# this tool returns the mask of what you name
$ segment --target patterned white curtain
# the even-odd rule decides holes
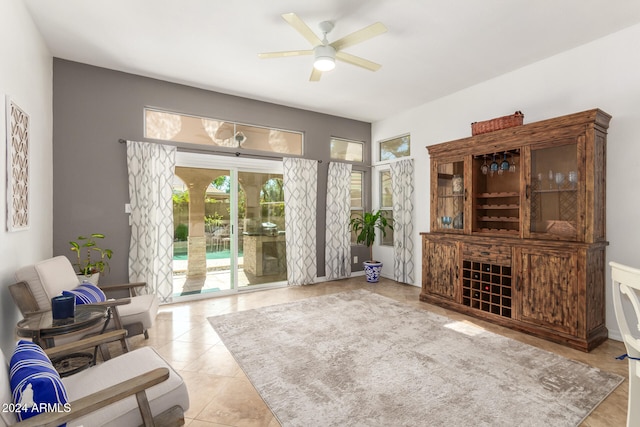
[[[289,285],[301,285],[314,283],[317,273],[316,225],[317,187],[317,161],[297,158],[283,158],[283,180],[284,188],[287,273]]]
[[[415,265],[413,259],[414,244],[413,239],[414,175],[414,168],[413,159],[404,159],[390,164],[392,187],[394,239],[394,280],[404,283],[412,284],[414,279],[414,273]]]
[[[328,171],[326,205],[326,239],[325,262],[325,279],[330,280],[351,276],[351,247],[349,223],[351,205],[350,196],[350,181],[352,165],[338,162],[330,162]]]
[[[171,303],[173,290],[172,268],[173,250],[173,216],[172,185],[174,177],[176,147],[167,145],[142,142],[127,141],[127,158],[131,212],[131,238],[129,252],[129,280],[133,282],[147,282],[146,292],[156,294],[161,303]]]

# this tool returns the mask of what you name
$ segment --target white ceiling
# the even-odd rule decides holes
[[[272,0],[25,0],[31,13],[53,56],[65,59],[240,96],[371,122],[387,117],[604,36],[640,22],[640,0]],[[309,43],[280,17],[286,12],[294,12],[319,34],[318,24],[326,19],[334,22],[335,28],[328,37],[330,42],[378,21],[386,25],[389,32],[344,50],[383,65],[379,71],[373,72],[340,62],[318,82],[309,82],[313,58],[309,56],[259,60],[256,53],[286,50],[311,49]]]

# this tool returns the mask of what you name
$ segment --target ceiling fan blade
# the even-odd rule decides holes
[[[313,50],[298,50],[294,51],[286,51],[274,52],[258,53],[258,57],[262,59],[272,58],[289,57],[296,56],[309,55],[313,54]]]
[[[360,57],[340,51],[336,53],[336,59],[357,66],[367,69],[371,71],[376,71],[381,68],[381,65],[365,59]]]
[[[322,75],[322,71],[318,70],[314,67],[312,70],[309,81],[319,81]]]
[[[362,29],[350,34],[330,44],[332,46],[338,51],[353,45],[364,41],[381,34],[385,33],[388,29],[381,22],[377,22],[366,27]]]
[[[323,43],[318,36],[309,28],[307,24],[303,21],[294,13],[287,13],[282,15],[283,19],[286,21],[295,29],[307,40],[311,43],[314,47]]]

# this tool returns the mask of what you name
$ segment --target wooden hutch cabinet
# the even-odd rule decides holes
[[[420,299],[585,351],[590,351],[606,339],[605,313],[605,200],[606,133],[611,116],[599,109],[587,111],[434,145],[427,147],[431,161],[430,233],[421,233],[423,244],[423,279]]]

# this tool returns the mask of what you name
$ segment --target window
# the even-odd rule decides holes
[[[351,196],[351,211],[350,218],[363,217],[364,210],[363,193],[363,177],[364,173],[360,171],[352,171],[351,176],[350,192]],[[354,246],[356,243],[356,235],[352,230],[351,235],[351,242]]]
[[[358,162],[363,162],[364,154],[364,143],[359,141],[353,141],[344,139],[332,138],[330,142],[330,155],[331,159]]]
[[[393,227],[393,213],[392,209],[393,205],[392,196],[392,186],[391,175],[389,170],[380,171],[380,188],[381,192],[380,197],[380,209],[385,217]],[[393,246],[393,230],[387,230],[385,235],[380,235],[380,245]]]
[[[410,134],[401,136],[382,141],[379,144],[379,161],[385,161],[410,156]]]
[[[364,142],[337,138],[331,138],[330,143],[330,158],[334,160],[363,163],[364,159]],[[364,191],[363,186],[364,172],[360,171],[352,171],[350,184],[351,206],[350,218],[363,217],[364,211]],[[352,230],[351,235],[351,244],[356,246],[356,235]]]
[[[232,122],[149,109],[145,109],[145,138],[200,144],[215,147],[223,147],[298,155],[303,155],[303,134],[298,132],[241,124]]]

